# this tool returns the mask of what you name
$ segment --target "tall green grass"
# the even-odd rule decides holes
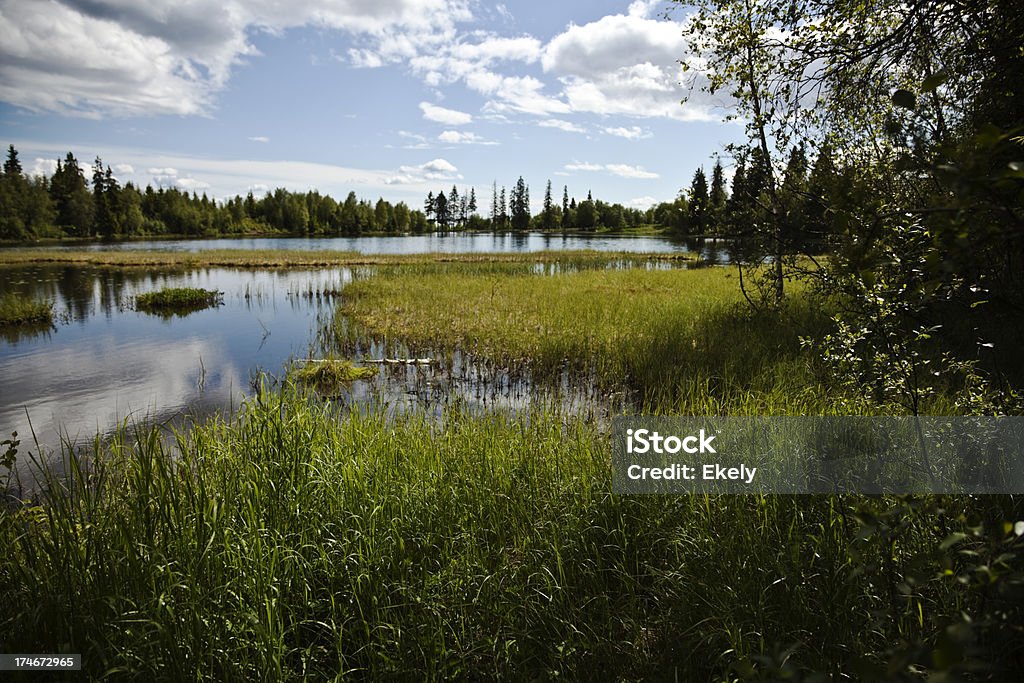
[[[608,440],[591,426],[540,410],[513,420],[451,412],[439,423],[414,415],[392,423],[382,410],[342,417],[330,406],[289,390],[261,394],[230,421],[212,420],[177,438],[172,452],[157,431],[125,429],[84,456],[64,451],[62,478],[50,473],[42,505],[0,512],[0,643],[7,652],[81,652],[87,676],[168,680],[482,679],[735,680],[746,673],[774,680],[786,673],[884,672],[896,642],[933,642],[956,611],[978,605],[969,590],[955,580],[930,580],[901,593],[896,586],[912,573],[922,548],[935,548],[944,536],[927,505],[911,510],[884,540],[876,542],[850,499],[742,496],[621,497],[610,494]]]

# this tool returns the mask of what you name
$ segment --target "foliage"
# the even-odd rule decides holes
[[[220,203],[203,194],[189,193],[175,187],[139,188],[130,182],[122,184],[98,156],[91,170],[91,192],[83,170],[71,152],[59,161],[52,177],[24,175],[15,149],[11,144],[5,166],[11,170],[0,176],[0,240],[26,240],[55,237],[89,238],[95,236],[111,239],[140,236],[167,235],[200,237],[230,234],[268,232],[357,235],[366,232],[424,232],[428,226],[423,212],[411,210],[404,202],[392,204],[380,198],[374,205],[351,194],[341,203],[318,192],[295,193],[279,188],[258,199],[251,192],[245,197],[236,196]]]

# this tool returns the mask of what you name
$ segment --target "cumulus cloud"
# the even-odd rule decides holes
[[[634,139],[648,138],[653,136],[650,132],[638,126],[632,126],[628,127],[604,127],[603,130],[607,134],[633,140]]]
[[[541,61],[544,71],[557,77],[563,85],[563,95],[572,111],[610,115],[621,114],[640,117],[669,117],[684,120],[708,120],[714,118],[711,103],[697,95],[683,107],[680,103],[691,91],[681,84],[682,72],[679,60],[686,55],[681,23],[648,18],[654,3],[640,1],[632,4],[627,15],[610,15],[584,25],[572,25],[546,45]]]
[[[497,145],[497,142],[485,139],[472,132],[448,131],[444,131],[437,138],[442,142],[452,144],[466,144],[489,145]]]
[[[639,209],[646,209],[660,202],[656,198],[649,196],[642,196],[644,197],[633,198],[627,202],[627,206]]]
[[[35,158],[33,166],[28,172],[28,175],[35,176],[52,176],[55,171],[57,166],[57,162],[55,159]]]
[[[248,38],[255,31],[278,33],[293,27],[310,25],[348,32],[356,43],[363,66],[409,59],[418,53],[454,42],[457,24],[471,20],[470,0],[389,0],[380,3],[363,0],[190,0],[150,0],[144,2],[85,0],[0,0],[0,99],[24,108],[96,117],[101,115],[202,114],[211,111],[215,94],[224,87],[234,66],[258,53]]]
[[[399,173],[387,177],[384,182],[389,185],[419,185],[429,181],[439,181],[458,180],[462,178],[455,166],[443,158],[438,158],[417,166],[402,165],[399,169]]]
[[[264,144],[269,142],[271,138],[264,136],[252,136],[247,138],[250,141],[259,143]]]
[[[660,177],[659,174],[647,171],[642,166],[638,166],[623,164],[597,164],[585,162],[573,162],[564,166],[567,171],[581,171],[594,172],[603,171],[616,176],[634,179],[655,179]]]
[[[189,177],[184,178],[177,178],[173,183],[180,188],[189,191],[193,191],[209,189],[211,186],[209,183]]]
[[[113,171],[119,174],[130,175],[134,174],[135,172],[133,165],[129,164],[121,163],[117,164],[113,167]]]
[[[472,122],[472,116],[467,113],[442,107],[425,102],[421,102],[419,106],[423,113],[423,117],[428,120],[449,125],[465,125]]]
[[[586,129],[568,121],[557,119],[544,119],[537,122],[537,125],[541,127],[554,128],[568,132],[581,133],[587,133]]]

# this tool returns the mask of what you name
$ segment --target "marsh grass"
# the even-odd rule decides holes
[[[192,312],[218,306],[223,303],[223,293],[215,290],[207,290],[199,288],[166,288],[161,290],[137,295],[134,299],[135,309],[164,316],[177,315],[186,315]]]
[[[699,257],[692,253],[652,253],[612,252],[585,250],[569,252],[551,251],[512,253],[441,253],[401,255],[330,251],[223,249],[192,252],[150,251],[146,250],[102,251],[67,249],[34,249],[0,250],[0,264],[48,263],[88,264],[127,267],[189,267],[210,266],[261,268],[412,265],[438,263],[571,263],[602,264],[617,260],[637,262],[658,262],[680,264],[695,262]]]
[[[32,299],[13,293],[6,293],[0,297],[0,326],[39,326],[52,324],[54,320],[53,303],[49,301],[40,301]]]
[[[652,270],[640,269],[583,269],[540,277],[516,264],[433,264],[425,266],[382,269],[377,276],[354,282],[342,292],[342,313],[335,330],[343,343],[353,344],[368,336],[381,340],[398,340],[424,356],[436,348],[458,348],[516,368],[526,368],[535,378],[559,377],[566,371],[608,387],[623,386],[636,392],[645,410],[702,414],[829,414],[836,409],[829,386],[820,379],[814,360],[800,348],[800,336],[817,336],[829,322],[826,306],[798,288],[784,310],[753,313],[743,303],[732,270],[724,268]]]
[[[879,588],[913,568],[921,548],[933,547],[944,537],[922,504],[880,546],[869,544],[851,498],[732,496],[617,496],[610,494],[608,437],[588,424],[545,409],[514,418],[448,412],[440,423],[419,413],[392,422],[381,409],[339,415],[332,405],[289,388],[262,392],[229,421],[213,418],[167,445],[158,431],[127,427],[85,452],[63,451],[60,470],[42,470],[46,490],[36,504],[0,512],[1,641],[11,652],[82,652],[88,678],[110,675],[167,680],[423,679],[472,678],[644,680],[734,680],[747,670],[772,680],[799,671],[884,673],[892,642],[927,638],[942,631],[946,616],[973,603],[957,581],[930,581],[905,594]]]
[[[370,379],[377,375],[377,369],[372,367],[360,367],[345,359],[331,358],[323,359],[308,359],[297,361],[297,366],[294,372],[295,377],[301,382],[324,392],[336,392],[356,381]]]

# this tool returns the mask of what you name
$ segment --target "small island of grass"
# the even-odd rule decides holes
[[[137,295],[134,300],[135,308],[141,311],[163,315],[183,315],[203,309],[217,306],[223,303],[223,293],[215,290],[209,290],[198,288],[166,288],[162,290]]]
[[[376,369],[368,367],[360,367],[347,360],[332,358],[318,360],[312,359],[304,361],[296,370],[295,374],[298,379],[308,385],[320,389],[331,389],[350,384],[355,381],[371,378],[376,375]]]
[[[0,296],[0,326],[14,326],[52,324],[54,317],[52,302],[28,299],[11,293]]]

